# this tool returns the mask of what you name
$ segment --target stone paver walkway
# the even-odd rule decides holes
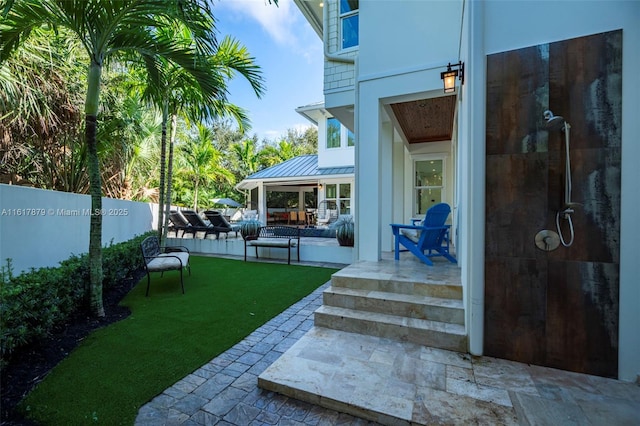
[[[375,423],[292,399],[257,387],[257,377],[310,329],[313,325],[313,313],[322,303],[322,293],[330,284],[326,283],[270,321],[259,328],[233,347],[173,385],[140,409],[134,425],[139,426],[180,425],[236,425],[240,426],[255,425],[375,425]]]
[[[327,283],[250,334],[245,339],[164,391],[140,409],[135,426],[183,425],[373,425],[377,423],[290,398],[281,394],[258,388],[258,376],[268,376],[270,371],[282,372],[291,389],[307,389],[315,392],[318,385],[308,380],[322,374],[330,378],[328,389],[344,388],[343,392],[358,386],[355,378],[364,379],[388,376],[398,366],[398,377],[410,379],[405,385],[406,390],[430,381],[434,382],[409,398],[419,409],[411,412],[421,414],[411,420],[420,424],[525,424],[548,425],[583,424],[640,425],[640,385],[486,357],[473,357],[452,352],[391,341],[367,343],[373,337],[314,328],[314,311],[322,305],[322,292],[331,285]],[[390,396],[400,395],[402,388],[389,387],[389,382],[382,381],[374,385],[366,384],[367,389],[385,389]],[[383,352],[401,346],[406,354],[398,356]],[[366,401],[384,401],[371,395],[365,395]],[[327,371],[322,370],[334,360],[341,359]],[[310,365],[307,369],[295,370],[302,362]],[[381,369],[373,371],[374,365],[381,365]],[[356,399],[364,394],[353,392]],[[354,362],[362,366],[360,370],[354,367]],[[423,367],[411,367],[420,362]],[[332,401],[343,401],[336,396]],[[364,364],[361,357],[368,357]]]

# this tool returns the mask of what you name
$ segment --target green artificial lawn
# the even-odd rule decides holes
[[[146,275],[120,304],[130,307],[132,313],[128,318],[92,333],[39,384],[20,404],[20,409],[30,418],[44,425],[85,425],[94,423],[109,425],[132,425],[140,407],[180,379],[197,369],[244,338],[254,330],[327,281],[336,269],[293,265],[247,262],[216,258],[191,256],[192,275],[185,274],[185,294],[181,294],[178,271],[169,271],[161,278],[159,273],[152,274],[149,298],[145,297]]]

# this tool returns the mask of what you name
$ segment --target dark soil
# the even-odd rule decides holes
[[[16,406],[29,392],[34,386],[44,379],[51,369],[61,361],[88,335],[95,330],[123,319],[130,315],[129,309],[118,304],[144,275],[144,270],[139,270],[130,277],[124,279],[115,286],[104,290],[103,301],[105,316],[100,318],[93,317],[86,311],[77,312],[64,324],[60,326],[46,339],[38,344],[26,347],[13,354],[10,364],[2,370],[0,380],[1,399],[0,410],[0,425],[4,426],[25,425],[34,426],[33,422],[25,419],[15,410]]]

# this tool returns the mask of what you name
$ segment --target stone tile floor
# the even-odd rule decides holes
[[[313,327],[313,312],[322,304],[322,291],[330,285],[327,283],[256,330],[240,342],[208,363],[173,385],[140,409],[135,424],[139,426],[178,425],[236,425],[240,426],[255,425],[354,425],[376,424],[352,416],[286,397],[257,387],[257,378],[261,373]]]
[[[548,425],[583,424],[640,425],[640,385],[484,357],[473,358],[467,355],[415,346],[402,349],[409,357],[395,360],[401,364],[423,362],[432,363],[426,373],[417,377],[425,383],[416,387],[413,424],[515,424]],[[302,358],[317,359],[318,354],[311,351],[309,335],[334,333],[313,326],[313,312],[322,304],[322,291],[331,284],[327,283],[256,330],[236,345],[167,389],[139,410],[135,425],[307,425],[374,425],[378,423],[291,398],[257,387],[258,377],[281,357],[280,365],[286,367],[283,361],[302,354]],[[335,386],[353,387],[355,376],[348,365],[345,371],[334,374]],[[389,359],[388,354],[374,351],[370,353],[383,368],[382,372],[369,372],[380,378],[389,373],[383,367]],[[382,416],[384,423],[406,424],[410,422]],[[388,388],[387,383],[380,381],[378,390]],[[412,375],[404,368],[399,368],[399,374]],[[345,340],[344,336],[334,336],[335,342]],[[388,342],[390,347],[398,347],[398,343]],[[361,359],[366,350],[354,356]],[[341,352],[337,354],[345,359],[350,358]],[[363,343],[354,337],[355,345]],[[292,379],[298,374],[290,371]],[[371,336],[363,336],[365,342]]]
[[[533,424],[556,425],[636,425],[640,424],[640,386],[614,380],[488,357],[481,357],[377,337],[350,333],[318,327],[314,327],[258,377],[261,386],[298,399],[346,412],[384,424],[401,425],[466,424],[501,425]]]

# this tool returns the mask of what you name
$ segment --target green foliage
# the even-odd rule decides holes
[[[6,262],[6,266],[4,266],[4,265],[0,267],[0,287],[4,284],[11,280],[13,277],[13,272],[12,259],[7,257]]]
[[[87,253],[79,256],[75,255],[60,263],[60,267],[51,267],[35,269],[14,277],[3,272],[9,279],[5,281],[0,289],[0,365],[6,363],[17,348],[33,343],[49,334],[55,326],[63,322],[74,312],[84,306],[85,286],[89,281],[89,259]],[[141,267],[140,243],[149,233],[122,243],[109,245],[103,251],[104,288],[109,288]]]
[[[257,236],[260,228],[263,224],[257,220],[246,220],[241,223],[240,232],[244,239],[245,239]]]
[[[340,245],[345,246],[354,246],[354,227],[355,229],[353,218],[351,215],[341,215],[338,219],[333,225],[332,223],[332,228],[336,228],[336,237]]]

